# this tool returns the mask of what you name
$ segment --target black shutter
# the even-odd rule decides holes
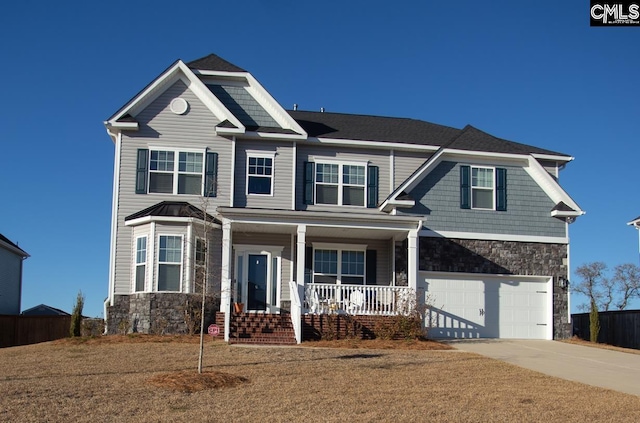
[[[312,282],[313,268],[313,248],[311,247],[306,247],[305,252],[305,284],[310,283]]]
[[[136,178],[135,191],[136,194],[147,194],[147,186],[148,164],[148,159],[149,149],[138,149],[137,154]]]
[[[315,167],[315,162],[304,162],[303,188],[303,204],[314,204],[314,189]]]
[[[460,165],[460,207],[463,209],[471,209],[471,177],[470,166],[466,165]]]
[[[377,277],[376,273],[377,263],[377,250],[366,250],[366,285],[377,285]]]
[[[207,152],[206,155],[205,172],[204,197],[217,197],[217,174],[218,154],[214,152]]]
[[[506,191],[507,187],[506,176],[507,170],[504,168],[496,168],[496,210],[501,211],[507,211],[507,197]]]
[[[367,171],[368,172],[367,179],[367,208],[373,208],[377,207],[378,203],[378,192],[379,168],[376,166],[368,166]]]

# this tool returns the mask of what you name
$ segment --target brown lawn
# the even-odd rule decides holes
[[[435,421],[440,422],[552,421],[565,422],[605,421],[628,422],[640,421],[640,398],[554,378],[476,355],[452,350],[414,349],[362,348],[376,344],[357,343],[356,348],[303,348],[235,347],[206,339],[205,359],[206,380],[196,379],[203,387],[192,393],[175,390],[184,378],[175,372],[186,372],[190,378],[195,372],[198,353],[197,338],[173,337],[107,337],[95,340],[64,341],[0,349],[0,421],[15,422],[216,422],[220,421],[323,422]],[[413,348],[399,340],[398,348]]]

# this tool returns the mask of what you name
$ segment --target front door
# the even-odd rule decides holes
[[[267,309],[268,267],[268,255],[264,254],[249,254],[248,259],[247,302],[247,310],[265,311]]]

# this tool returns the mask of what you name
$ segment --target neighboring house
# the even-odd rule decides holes
[[[1,234],[0,235],[0,314],[9,315],[20,315],[21,303],[22,274],[23,266],[23,262],[29,255],[17,245]]]
[[[146,333],[160,320],[177,332],[189,293],[200,293],[204,274],[211,274],[208,293],[225,313],[225,340],[230,336],[231,301],[241,302],[245,312],[292,318],[297,341],[301,341],[301,314],[335,311],[371,316],[395,314],[403,301],[415,294],[419,302],[431,304],[427,322],[434,337],[566,338],[571,335],[568,305],[569,242],[568,224],[584,213],[558,183],[560,170],[573,159],[570,155],[500,139],[471,126],[458,129],[413,119],[285,110],[250,73],[212,54],[189,63],[175,62],[104,123],[115,145],[115,157],[109,291],[105,306],[109,334],[131,326]]]
[[[26,310],[22,311],[21,315],[28,316],[70,316],[70,314],[64,311],[44,304],[39,305],[35,306]]]
[[[630,225],[634,226],[636,229],[640,230],[640,216],[639,216],[626,224]],[[639,243],[640,241],[640,231],[639,233]]]

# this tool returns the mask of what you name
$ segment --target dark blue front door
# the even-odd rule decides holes
[[[249,254],[248,259],[248,291],[247,293],[248,299],[247,310],[266,310],[267,306],[267,272],[268,256],[260,254]]]

